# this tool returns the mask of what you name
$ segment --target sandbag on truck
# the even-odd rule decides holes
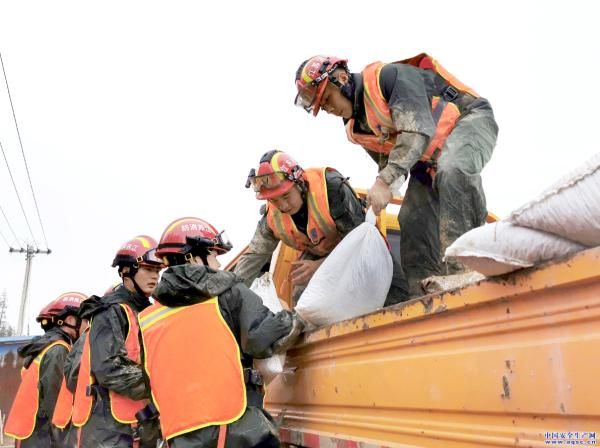
[[[335,248],[315,273],[299,300],[295,309],[306,321],[316,326],[329,324],[371,312],[383,306],[392,280],[392,259],[387,245],[382,235],[372,222],[365,222],[350,232]]]
[[[600,245],[600,154],[596,154],[582,165],[544,191],[539,197],[516,210],[505,220],[473,229],[460,237],[446,250],[445,257],[457,259],[472,269],[489,276],[505,274],[521,268],[531,267],[542,262],[567,256],[586,248]]]

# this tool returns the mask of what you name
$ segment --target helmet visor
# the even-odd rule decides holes
[[[302,107],[305,111],[310,113],[312,111],[318,92],[318,84],[311,83],[309,84],[305,84],[300,81],[296,81],[296,85],[298,90],[295,100],[295,106]]]
[[[267,174],[258,176],[249,177],[249,179],[254,191],[259,193],[262,188],[273,189],[279,187],[282,183],[290,180],[287,174],[282,172],[275,172]]]
[[[163,261],[156,254],[156,248],[153,248],[145,253],[142,257],[138,257],[136,261],[140,264],[161,265],[163,264]]]
[[[215,246],[214,246],[216,250],[221,252],[222,253],[228,252],[233,246],[226,232],[224,231],[223,231],[216,235],[215,240]]]

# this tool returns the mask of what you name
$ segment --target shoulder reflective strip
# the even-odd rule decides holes
[[[275,208],[272,212],[272,220],[276,226],[277,230],[282,237],[283,238],[289,238],[288,241],[284,241],[289,247],[294,247],[294,243],[293,238],[289,235],[285,228],[283,221],[283,214]],[[292,219],[291,225],[293,226],[293,230],[297,230],[295,224]]]
[[[66,342],[62,341],[59,340],[54,342],[49,345],[39,353],[36,357],[33,362],[39,365],[40,364],[43,357],[49,349],[57,345],[61,345],[64,346],[69,352],[69,346]]]
[[[319,206],[318,202],[315,197],[316,196],[314,192],[309,192],[309,195],[307,196],[309,207],[313,210],[313,215],[319,224],[319,227],[324,231],[329,230],[329,225],[326,221],[324,213],[329,211],[323,211]],[[321,168],[322,178],[322,182],[325,184],[323,189],[324,189],[327,201],[327,190],[325,176],[325,172],[326,168]]]
[[[165,307],[161,305],[157,306],[152,306],[142,311],[138,316],[138,318],[140,325],[147,320],[166,307]]]
[[[384,64],[380,63],[380,65],[375,69],[375,73],[373,75],[375,78],[375,85],[377,92],[372,92],[371,90],[372,85],[368,80],[363,83],[365,92],[364,99],[369,104],[371,109],[383,126],[390,127],[393,125],[391,118],[389,109],[382,93],[379,80],[381,70]],[[382,103],[381,108],[373,95],[378,95]],[[372,127],[373,131],[378,131],[377,130]]]
[[[184,310],[189,307],[189,306],[171,307],[167,307],[163,306],[149,315],[144,317],[140,322],[140,326],[142,330],[145,330],[157,322],[165,318]],[[211,304],[216,302],[216,298],[212,298],[207,301],[192,305],[192,306]]]

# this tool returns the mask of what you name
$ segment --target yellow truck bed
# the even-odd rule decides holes
[[[288,352],[287,367],[294,372],[281,374],[267,387],[267,409],[282,422],[281,439],[291,446],[322,447],[454,447],[551,446],[553,441],[579,440],[590,446],[600,434],[600,389],[596,383],[600,378],[600,247],[582,252],[570,258],[496,279],[488,280],[457,290],[428,296],[317,330],[306,335],[299,345]]]

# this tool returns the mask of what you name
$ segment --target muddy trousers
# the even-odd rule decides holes
[[[498,129],[489,103],[483,99],[479,99],[468,114],[461,118],[444,145],[441,157],[437,160],[436,173],[433,179],[425,170],[429,166],[423,162],[417,163],[411,171],[408,187],[399,215],[401,234],[401,261],[408,283],[411,297],[422,296],[421,280],[431,275],[448,275],[463,272],[464,268],[460,263],[450,261],[442,262],[446,248],[460,236],[470,230],[484,224],[487,215],[486,202],[480,173],[491,157],[497,139]]]

